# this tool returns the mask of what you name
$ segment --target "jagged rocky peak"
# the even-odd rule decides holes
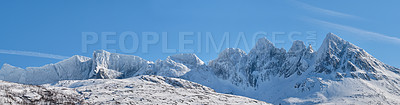
[[[341,50],[346,50],[346,47],[355,48],[359,48],[354,45],[344,40],[336,35],[332,33],[328,33],[325,38],[322,44],[318,50],[318,56],[321,57],[327,56],[332,57],[331,55],[335,55],[340,54],[338,53],[343,51]]]
[[[337,36],[332,33],[328,33],[321,47],[318,51],[318,55],[315,66],[315,72],[320,73],[324,73],[328,74],[333,73],[339,74],[335,77],[343,78],[341,77],[346,77],[359,78],[368,80],[373,79],[381,79],[382,74],[383,70],[389,70],[389,67],[369,54],[364,50],[357,46]]]
[[[247,56],[245,52],[243,50],[236,48],[227,48],[219,54],[217,59],[210,61],[208,66],[212,67],[216,75],[222,77],[223,79],[227,79],[234,75],[236,71],[236,68],[246,63],[246,61],[241,62],[243,58],[244,58]]]
[[[292,46],[289,50],[289,52],[298,52],[302,51],[306,49],[306,47],[303,41],[297,40],[293,42]]]
[[[242,66],[246,64],[246,62],[245,58],[247,57],[246,53],[242,50],[237,48],[227,48],[218,55],[218,58],[213,60],[209,62],[208,66],[212,68],[213,68],[215,74],[218,76],[222,77],[223,79],[227,79],[232,77],[237,72],[237,68]]]
[[[283,63],[282,70],[280,73],[280,75],[285,77],[286,79],[294,74],[300,75],[304,72],[312,65],[311,63],[315,55],[311,45],[308,47],[306,47],[303,41],[297,41],[294,41],[292,46],[288,52],[288,55],[285,60],[285,63]]]
[[[192,54],[177,54],[175,55],[170,56],[166,59],[170,59],[176,62],[185,64],[198,65],[203,65],[205,64],[201,59],[196,56],[198,55]]]
[[[267,57],[274,56],[278,56],[285,55],[286,51],[285,49],[281,48],[280,49],[275,47],[273,43],[266,39],[268,38],[264,37],[262,38],[260,38],[256,43],[254,47],[253,47],[248,55],[252,59],[258,58],[258,57],[262,56]]]
[[[325,38],[321,46],[318,51],[320,55],[321,54],[325,54],[325,52],[327,52],[333,54],[335,53],[333,52],[338,52],[342,50],[345,50],[347,48],[358,49],[362,49],[349,42],[343,39],[332,33],[328,33]]]
[[[353,55],[347,55],[348,53],[347,51],[351,49],[357,48],[359,47],[354,47],[354,45],[344,40],[336,35],[332,33],[328,33],[325,38],[324,41],[318,51],[318,54],[316,68],[316,72],[321,73],[327,73],[327,74],[338,71],[338,69],[340,69],[343,63],[349,63],[347,62],[349,59],[345,57],[347,56],[351,57]],[[353,64],[349,64],[347,65],[351,65]]]
[[[341,41],[345,41],[343,39],[331,32],[329,32],[326,36],[326,38],[324,39],[328,40],[332,40]]]
[[[265,37],[259,39],[258,40],[252,50],[252,51],[255,50],[253,51],[258,51],[262,50],[264,51],[270,49],[274,49],[275,47],[272,42],[271,42]]]
[[[238,48],[227,48],[218,55],[218,59],[223,59],[232,61],[236,61],[241,59],[242,57],[246,56],[246,52],[245,52],[242,50]]]

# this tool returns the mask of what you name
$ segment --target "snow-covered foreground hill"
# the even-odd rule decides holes
[[[112,53],[103,50],[95,51],[92,58],[80,56],[75,56],[55,64],[51,64],[40,67],[29,67],[24,69],[5,64],[0,70],[0,80],[28,84],[32,84],[39,85],[59,82],[59,86],[64,86],[63,80],[83,80],[78,88],[83,87],[90,86],[87,79],[106,79],[102,81],[126,81],[123,79],[144,75],[155,75],[179,78],[198,83],[211,88],[220,93],[226,93],[248,97],[274,104],[382,104],[400,104],[400,69],[385,64],[374,57],[361,48],[329,32],[320,48],[316,52],[311,46],[307,46],[301,41],[295,41],[292,46],[288,51],[282,48],[277,48],[269,41],[265,38],[260,38],[252,50],[248,53],[236,48],[229,48],[220,53],[218,57],[206,64],[194,54],[180,54],[169,56],[164,60],[148,61],[137,56]]]
[[[79,94],[74,94],[74,92],[70,89],[52,89],[41,86],[30,85],[26,85],[1,81],[0,82],[0,104],[3,105],[15,105],[19,104],[30,105],[34,104],[41,105],[62,104],[76,104],[83,103],[83,100]],[[69,91],[67,92],[64,91]]]
[[[88,105],[97,104],[133,104],[137,105],[156,104],[213,104],[217,105],[221,104],[260,105],[269,105],[265,102],[240,96],[217,93],[212,89],[198,84],[181,79],[158,76],[153,76],[145,75],[124,79],[100,79],[78,80],[69,80],[61,81],[55,84],[47,84],[40,86],[18,84],[1,81],[0,84],[1,91],[0,98],[0,103],[13,105],[16,104],[90,104]]]

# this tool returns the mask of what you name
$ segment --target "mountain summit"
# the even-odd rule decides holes
[[[218,57],[206,64],[194,54],[179,54],[168,57],[164,60],[148,61],[137,56],[112,53],[103,50],[95,51],[92,58],[80,56],[75,56],[55,64],[51,64],[40,67],[31,67],[24,69],[12,66],[8,64],[4,64],[0,71],[0,79],[2,80],[26,84],[39,84],[54,83],[63,80],[109,79],[121,79],[144,75],[155,75],[180,78],[198,83],[212,88],[218,92],[245,96],[275,104],[383,104],[400,104],[400,74],[399,76],[400,69],[385,64],[373,57],[364,50],[332,33],[328,33],[321,46],[318,51],[314,51],[311,46],[306,47],[303,41],[294,41],[292,47],[287,51],[282,48],[277,48],[269,41],[265,38],[260,38],[248,54],[242,50],[235,48],[229,48],[220,53]]]

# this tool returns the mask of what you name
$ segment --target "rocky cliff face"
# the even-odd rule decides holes
[[[383,72],[390,71],[397,71],[395,70],[391,70],[391,67],[383,63],[372,56],[362,49],[349,42],[346,41],[331,33],[329,33],[325,39],[321,47],[318,51],[318,58],[315,65],[315,72],[319,73],[332,74],[332,73],[336,74],[335,78],[341,78],[346,77],[359,78],[367,80],[376,79],[374,80],[381,79],[386,76],[384,76]]]
[[[210,62],[209,66],[215,70],[215,74],[222,77],[224,79],[232,79],[234,84],[240,84],[244,82],[247,86],[256,87],[258,82],[269,81],[271,77],[281,76],[287,78],[294,74],[300,75],[304,72],[311,66],[314,61],[315,57],[315,53],[311,46],[306,47],[302,41],[295,41],[292,46],[290,50],[287,52],[283,49],[276,48],[271,42],[264,38],[259,39],[254,48],[247,54],[239,49],[235,49],[229,48],[222,52],[217,59]]]
[[[98,50],[93,53],[93,57],[92,59],[93,63],[92,68],[90,71],[89,77],[92,78],[96,78],[107,79],[112,78],[110,79],[117,78],[126,78],[139,75],[142,73],[146,73],[151,69],[154,64],[153,62],[145,60],[137,56],[110,53],[103,50]]]

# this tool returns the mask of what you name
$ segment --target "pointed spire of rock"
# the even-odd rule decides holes
[[[266,39],[268,38],[264,37],[262,38],[260,38],[255,45],[251,50],[249,54],[251,55],[255,53],[265,53],[277,50],[281,51],[275,47],[273,43]],[[286,51],[282,51],[280,52],[284,52]]]
[[[326,39],[337,39],[344,40],[333,33],[331,32],[330,32],[326,35]]]
[[[313,49],[311,44],[310,43],[306,50],[310,52],[310,53],[314,52],[314,49]]]
[[[322,44],[318,50],[318,54],[324,54],[328,52],[329,53],[337,52],[344,49],[345,47],[349,48],[362,49],[349,42],[343,39],[332,33],[328,33],[325,38]]]
[[[256,43],[254,48],[258,49],[271,48],[275,48],[275,47],[272,42],[271,42],[265,37],[258,39],[257,43]]]
[[[327,52],[331,52],[334,51],[339,50],[344,46],[342,45],[347,45],[349,42],[346,41],[336,35],[332,33],[328,33],[325,38],[323,42],[318,51],[319,53],[317,54],[323,54]]]
[[[289,50],[289,52],[293,52],[304,51],[302,50],[306,49],[306,47],[303,41],[297,40],[293,42],[292,46]]]
[[[352,70],[354,71],[354,67],[358,68],[367,72],[373,71],[371,72],[374,72],[378,70],[374,68],[382,68],[381,62],[377,60],[362,49],[347,41],[346,41],[332,33],[328,33],[323,43],[317,53],[318,53],[317,58],[316,70],[315,71],[319,73],[327,73],[327,74],[339,71],[343,71]],[[346,63],[350,63],[353,65],[349,66],[343,66],[345,65],[349,65]]]
[[[338,36],[332,33],[328,33],[325,38],[324,40],[324,44],[326,42],[330,42],[330,41],[338,43],[339,42],[348,42],[344,40]]]
[[[325,38],[323,44],[327,44],[331,42],[339,43],[344,41],[346,41],[336,35],[332,33],[328,33]]]

